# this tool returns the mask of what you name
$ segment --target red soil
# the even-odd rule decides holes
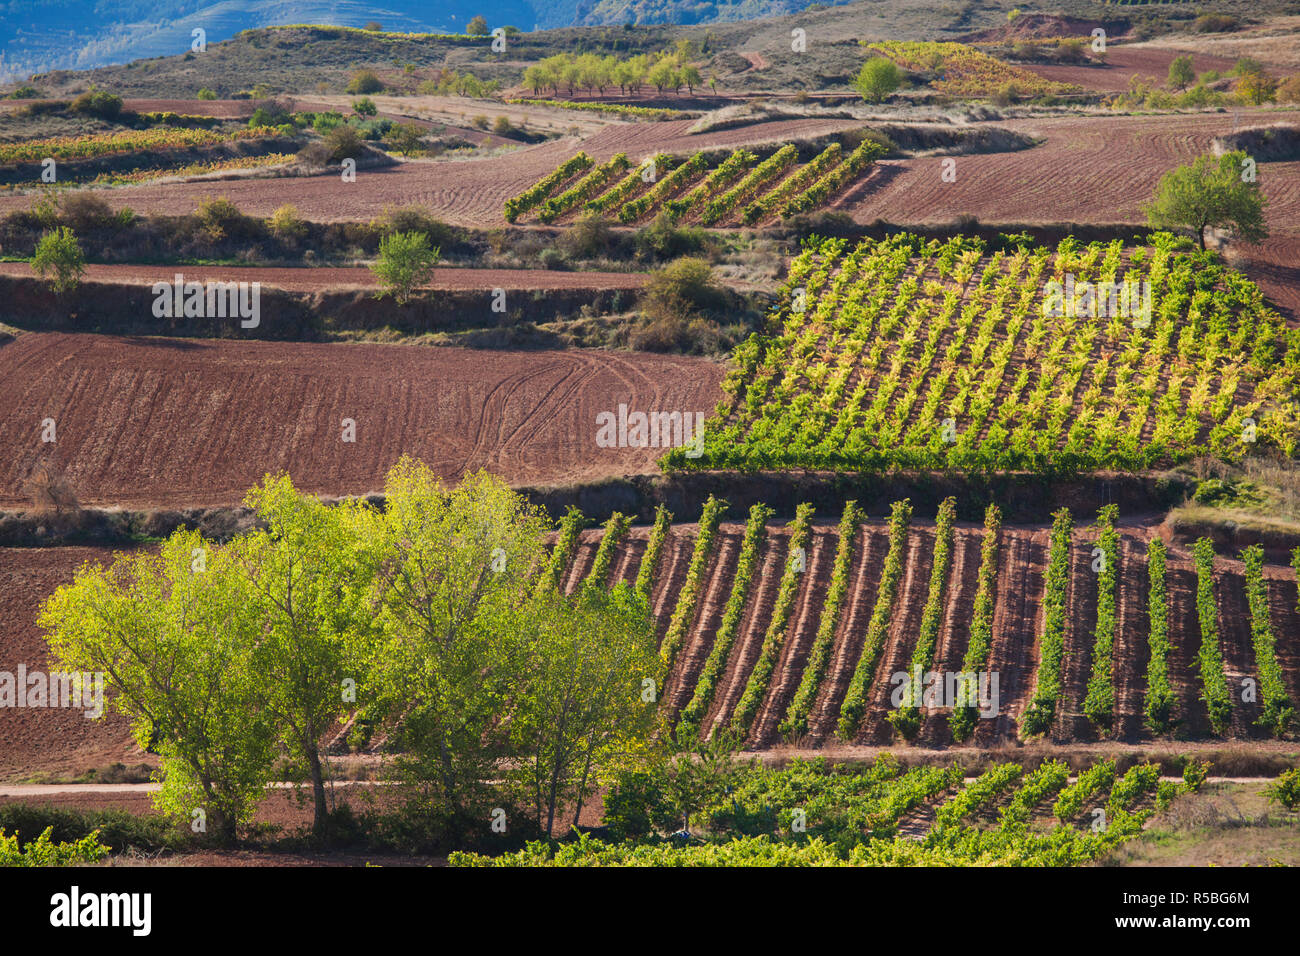
[[[403,454],[415,454],[449,479],[486,466],[513,483],[555,483],[654,470],[661,448],[597,448],[595,417],[622,404],[642,410],[711,410],[720,397],[721,367],[702,359],[582,350],[522,352],[360,344],[346,345],[102,337],[93,335],[25,334],[0,349],[0,507],[20,508],[29,503],[22,486],[41,459],[54,455],[83,504],[177,507],[234,503],[268,471],[288,470],[305,492],[335,495],[377,490],[387,469]],[[41,421],[55,418],[57,445],[41,444]],[[340,440],[343,418],[356,421],[355,444]]]
[[[1233,66],[1235,61],[1229,58],[1197,52],[1126,45],[1108,45],[1104,64],[1046,64],[1024,63],[1023,67],[1051,81],[1076,84],[1086,89],[1107,92],[1128,91],[1131,78],[1135,76],[1154,77],[1157,86],[1163,88],[1166,84],[1170,62],[1178,56],[1191,54],[1194,71],[1198,74],[1211,70],[1227,73]]]

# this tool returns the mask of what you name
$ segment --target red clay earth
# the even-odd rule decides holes
[[[869,691],[866,721],[853,742],[838,741],[834,729],[874,603],[888,543],[886,525],[869,521],[857,533],[855,557],[825,676],[813,705],[808,736],[784,742],[776,729],[801,679],[822,612],[838,537],[832,524],[816,524],[784,645],[748,743],[750,747],[856,752],[858,748],[901,745],[888,723],[890,676],[910,663],[928,585],[934,526],[918,520],[911,531],[887,640]],[[1046,742],[1058,746],[1184,746],[1186,736],[1212,740],[1195,661],[1201,638],[1195,608],[1196,574],[1187,548],[1171,545],[1167,577],[1170,605],[1170,680],[1175,692],[1179,736],[1155,738],[1143,725],[1148,643],[1146,544],[1153,529],[1131,523],[1122,527],[1117,632],[1113,655],[1116,709],[1109,742],[1081,715],[1096,620],[1096,582],[1091,570],[1094,533],[1080,529],[1074,536],[1063,683],[1067,700]],[[983,749],[1016,744],[1019,718],[1036,687],[1048,534],[1044,527],[1007,526],[1002,535],[989,670],[999,675],[1000,708],[996,718],[979,720],[971,746]],[[123,722],[91,723],[72,711],[0,711],[0,778],[12,780],[39,771],[76,773],[117,760],[129,764],[141,761]],[[108,558],[106,549],[0,549],[0,670],[45,665],[43,640],[33,622],[40,602],[83,561]],[[767,632],[784,564],[788,533],[775,521],[764,544],[741,624],[702,727],[726,726],[745,688]],[[743,524],[724,522],[701,585],[699,604],[663,694],[674,715],[688,702],[711,649],[734,576]],[[935,657],[938,669],[959,670],[967,649],[983,530],[964,522],[958,526]],[[1242,563],[1226,558],[1217,559],[1215,588],[1223,655],[1230,686],[1257,675],[1245,601]],[[1284,565],[1266,565],[1265,572],[1277,653],[1292,700],[1300,699],[1300,616],[1294,571]],[[651,602],[661,638],[685,580],[697,526],[679,523],[666,542]],[[609,583],[636,578],[649,529],[638,526],[621,542],[611,566]],[[952,745],[947,708],[924,708],[918,745],[943,748]],[[1259,704],[1235,703],[1228,738],[1271,747],[1264,732],[1253,724]],[[601,531],[584,531],[564,585],[571,593],[588,574]]]
[[[182,273],[187,281],[253,282],[294,292],[310,292],[348,288],[375,288],[378,284],[374,274],[368,267],[300,267],[280,268],[211,266],[93,264],[86,266],[86,281],[147,285],[159,282],[173,283],[177,272]],[[426,288],[443,291],[505,290],[588,289],[635,289],[645,284],[647,277],[644,273],[597,272],[503,269],[436,268]],[[0,276],[30,277],[34,274],[28,262],[0,262]]]
[[[0,507],[21,508],[30,504],[23,487],[38,463],[53,457],[83,503],[146,507],[218,505],[236,502],[268,471],[288,470],[304,492],[333,495],[377,491],[388,468],[403,454],[414,454],[450,480],[473,468],[488,468],[514,484],[559,483],[654,471],[662,448],[597,448],[596,414],[626,404],[632,411],[712,411],[721,396],[722,367],[705,359],[589,350],[517,352],[391,345],[246,342],[28,333],[0,348]],[[41,422],[55,419],[57,443],[41,442]],[[356,421],[354,444],[341,440],[344,418]]]
[[[88,720],[82,710],[55,708],[36,709],[0,707],[0,780],[13,781],[44,773],[78,773],[119,762],[132,766],[150,759],[133,743],[127,719],[112,713],[101,720]],[[71,582],[74,569],[86,562],[108,561],[113,553],[108,548],[62,547],[49,549],[0,549],[0,670],[16,675],[19,665],[44,672],[48,671],[46,640],[36,624],[37,608],[60,585]]]
[[[1024,63],[1019,65],[1049,80],[1080,85],[1086,89],[1104,92],[1123,92],[1128,90],[1131,79],[1135,76],[1154,77],[1156,87],[1162,88],[1166,85],[1170,63],[1178,56],[1190,55],[1196,75],[1212,70],[1227,74],[1236,62],[1230,58],[1191,51],[1122,45],[1108,45],[1104,64],[1050,64]]]

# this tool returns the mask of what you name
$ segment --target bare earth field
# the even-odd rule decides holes
[[[139,265],[118,264],[102,265],[91,264],[86,267],[85,280],[136,285],[151,285],[157,282],[173,283],[177,272],[184,274],[186,281],[255,282],[293,292],[311,292],[352,288],[374,288],[378,286],[374,273],[368,267],[306,267],[288,268]],[[508,290],[584,289],[634,289],[643,286],[648,276],[642,273],[493,269],[435,268],[427,288],[440,291],[470,291],[500,288]],[[18,277],[34,276],[29,262],[0,263],[0,275]]]
[[[1125,44],[1108,47],[1105,65],[1031,64],[1022,64],[1025,68],[1051,81],[1076,84],[1086,89],[1107,92],[1127,92],[1132,76],[1154,76],[1158,85],[1164,86],[1172,59],[1188,52],[1192,55],[1193,68],[1197,74],[1212,70],[1226,73],[1233,67],[1235,60],[1229,57],[1212,55],[1205,53]]]
[[[387,469],[403,454],[416,455],[449,479],[484,466],[514,483],[556,483],[654,471],[661,448],[597,448],[595,415],[619,409],[711,412],[721,397],[722,367],[705,359],[581,350],[520,352],[361,344],[336,345],[186,340],[27,333],[0,349],[0,507],[28,505],[22,487],[39,460],[53,454],[84,504],[174,506],[234,503],[268,471],[288,470],[304,491],[328,496],[377,490]],[[41,421],[50,417],[57,422],[57,444],[40,442]],[[355,444],[342,441],[342,419],[356,421]]]

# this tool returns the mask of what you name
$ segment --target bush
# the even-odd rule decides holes
[[[407,156],[424,151],[425,147],[423,137],[425,131],[420,127],[412,123],[399,123],[390,131],[386,140],[386,144],[389,149]]]
[[[365,150],[365,145],[358,131],[350,125],[344,124],[331,129],[324,139],[325,145],[328,151],[328,159],[332,162],[339,162],[344,159],[361,157]]]
[[[212,242],[219,242],[224,239],[246,237],[256,233],[255,220],[245,216],[233,202],[223,196],[205,200],[201,202],[196,212],[196,217],[201,229]]]
[[[358,70],[352,77],[346,87],[346,93],[351,94],[370,94],[382,91],[385,87],[374,72],[369,70]]]
[[[582,214],[567,230],[561,240],[561,245],[566,252],[577,259],[593,259],[609,251],[614,241],[614,235],[610,224],[596,212]]]
[[[1235,30],[1238,24],[1236,18],[1230,15],[1206,13],[1197,17],[1193,23],[1193,29],[1197,32],[1205,33],[1212,32],[1225,32]]]
[[[513,131],[513,127],[508,117],[501,115],[495,119],[492,128],[494,133],[499,136],[507,136]]]
[[[378,111],[374,102],[368,97],[363,97],[352,102],[352,110],[358,115],[372,117],[376,115]]]
[[[131,849],[148,852],[177,847],[184,841],[184,833],[175,829],[167,819],[157,814],[139,815],[118,809],[88,810],[68,809],[41,804],[9,803],[0,805],[0,829],[16,834],[20,848],[35,840],[40,833],[49,830],[55,842],[73,842],[81,840],[97,832],[101,843],[118,853]]]
[[[1287,810],[1293,810],[1300,809],[1300,768],[1295,768],[1280,775],[1275,782],[1267,787],[1264,792],[1270,802],[1279,804]]]
[[[1300,103],[1300,73],[1287,78],[1278,84],[1275,94],[1276,100],[1280,103]]]
[[[712,267],[707,261],[699,258],[681,258],[653,273],[647,283],[644,298],[647,313],[652,319],[673,318],[686,318],[701,312],[720,310],[726,307],[726,293],[713,282]]]
[[[428,236],[422,232],[396,232],[381,238],[378,260],[370,267],[383,285],[378,297],[391,294],[399,305],[406,304],[416,287],[427,282],[439,257],[439,249],[430,245]]]
[[[708,239],[708,233],[700,227],[676,227],[671,216],[667,211],[660,211],[652,221],[636,233],[634,241],[639,254],[646,259],[665,260],[702,251]]]
[[[123,108],[123,102],[120,96],[93,87],[74,99],[69,107],[72,112],[108,120],[116,119],[121,115]]]
[[[112,225],[118,223],[118,217],[103,198],[93,193],[85,192],[74,192],[63,197],[60,205],[59,216],[62,222],[69,226],[76,232],[83,232]]]
[[[32,262],[33,272],[49,281],[50,286],[58,293],[70,291],[77,287],[85,273],[83,252],[72,230],[64,225],[44,234],[38,242]]]
[[[418,232],[427,236],[431,244],[440,248],[451,245],[456,240],[456,234],[453,228],[433,217],[432,213],[425,207],[413,204],[405,206],[385,208],[381,217],[372,224],[383,236],[401,232]]]
[[[196,95],[196,99],[209,101],[218,99],[215,91],[209,88],[205,87],[200,89]]]
[[[278,208],[268,221],[268,226],[271,233],[280,239],[299,239],[307,233],[307,224],[301,217],[296,207],[290,204],[285,204]]]

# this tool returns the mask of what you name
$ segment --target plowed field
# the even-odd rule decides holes
[[[631,411],[710,411],[720,398],[721,367],[707,360],[595,351],[484,351],[403,346],[295,344],[101,337],[90,335],[26,334],[0,349],[0,507],[21,508],[28,503],[23,487],[36,464],[53,456],[83,503],[149,506],[233,504],[267,471],[287,470],[306,492],[333,495],[378,490],[384,473],[403,454],[412,453],[449,478],[485,466],[514,483],[551,483],[653,471],[662,448],[597,448],[596,414],[626,404]],[[42,421],[55,419],[55,443],[42,442]],[[343,419],[355,420],[355,442],[343,441]]]

